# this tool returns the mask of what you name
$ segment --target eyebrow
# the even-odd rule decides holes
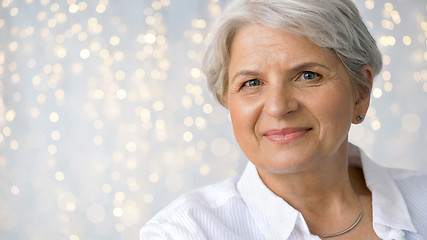
[[[306,62],[308,63],[304,63],[294,66],[293,68],[289,69],[289,71],[294,72],[298,72],[303,70],[306,69],[314,67],[320,67],[330,71],[330,69],[324,65],[316,62]],[[255,77],[261,75],[261,72],[254,70],[241,70],[236,73],[232,79],[232,81],[233,83],[235,79],[240,76],[244,76]]]
[[[309,62],[301,64],[300,64],[296,66],[289,70],[295,72],[310,68],[315,67],[320,67],[325,69],[329,71],[331,71],[331,69],[324,65],[316,62]]]
[[[241,70],[243,71],[238,71],[234,76],[232,80],[233,83],[234,81],[237,77],[244,75],[242,76],[247,76],[252,77],[259,76],[260,74],[260,72],[251,70]]]

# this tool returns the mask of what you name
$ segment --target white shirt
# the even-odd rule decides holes
[[[245,170],[241,176],[235,176],[217,184],[207,186],[184,194],[161,211],[143,226],[140,232],[140,240],[170,239],[183,240],[223,239],[227,240],[242,239],[246,240],[305,239],[320,239],[316,236],[311,234],[302,214],[268,189],[261,180],[254,165],[249,162]],[[362,167],[367,185],[372,193],[373,217],[373,226],[376,233],[381,239],[399,239],[418,240],[427,239],[427,176],[413,171],[398,169],[392,169],[379,166],[362,153],[361,158]]]

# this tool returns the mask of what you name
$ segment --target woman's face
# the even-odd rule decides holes
[[[301,171],[319,164],[318,160],[331,158],[340,152],[344,151],[350,126],[357,115],[365,115],[369,102],[369,97],[361,102],[357,101],[355,92],[343,65],[337,57],[300,36],[259,25],[250,25],[242,28],[235,36],[230,49],[231,55],[228,78],[229,82],[228,91],[226,95],[226,103],[230,112],[235,136],[240,146],[250,161],[254,163],[258,169],[274,173],[285,173]]]

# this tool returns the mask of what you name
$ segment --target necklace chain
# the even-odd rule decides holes
[[[337,233],[329,234],[319,234],[315,232],[310,230],[313,234],[317,235],[323,238],[328,238],[338,236],[346,233],[353,229],[360,221],[363,215],[362,205],[359,194],[356,193],[359,201],[360,207],[360,212],[358,217],[354,223],[349,227],[344,230]]]

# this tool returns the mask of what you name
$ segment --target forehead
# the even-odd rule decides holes
[[[306,37],[284,30],[271,28],[261,25],[252,24],[242,27],[235,35],[230,47],[230,69],[236,64],[250,64],[251,62],[270,61],[279,61],[283,63],[296,64],[300,61],[325,61],[334,62],[338,59],[335,54],[328,50],[320,47],[310,41]]]
[[[250,44],[263,46],[261,45],[266,44],[275,44],[288,43],[292,44],[292,40],[294,39],[300,42],[305,43],[312,43],[302,35],[296,33],[291,29],[281,29],[273,28],[259,24],[247,24],[237,29],[232,42],[232,45],[237,42],[240,44]]]

